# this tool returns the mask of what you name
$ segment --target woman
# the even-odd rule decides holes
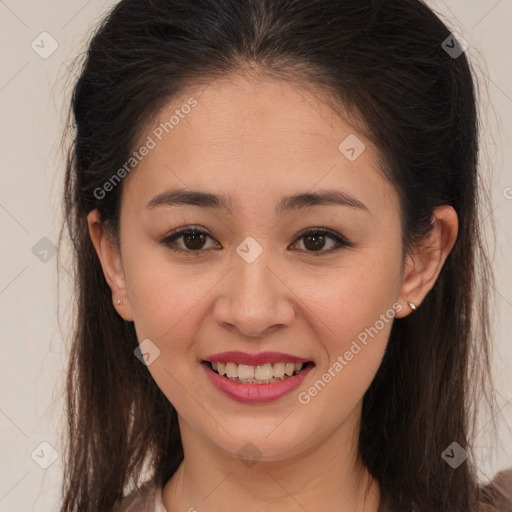
[[[91,42],[71,103],[76,131],[67,166],[65,198],[66,219],[76,253],[78,315],[69,370],[69,442],[62,512],[102,510],[211,511],[451,511],[510,510],[511,472],[502,472],[490,486],[479,485],[472,447],[476,391],[490,387],[488,294],[492,276],[478,222],[481,194],[477,164],[477,114],[473,77],[463,46],[430,9],[420,1],[248,0],[203,0],[187,3],[165,0],[122,0],[107,16]]]

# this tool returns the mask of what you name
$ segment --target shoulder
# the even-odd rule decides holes
[[[481,512],[512,512],[512,467],[511,467],[496,474],[491,482],[481,487],[479,503]]]
[[[111,512],[139,512],[142,510],[145,512],[155,512],[155,502],[160,488],[152,481],[148,481],[141,486],[140,488],[136,489],[122,499],[117,501],[114,505]]]

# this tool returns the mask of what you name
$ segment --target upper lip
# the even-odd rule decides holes
[[[257,354],[253,354],[239,351],[229,351],[211,355],[206,358],[206,361],[215,362],[231,362],[239,364],[251,365],[253,366],[262,365],[266,363],[273,363],[282,362],[286,363],[291,362],[300,362],[305,363],[310,361],[308,360],[294,355],[276,352],[262,352]]]

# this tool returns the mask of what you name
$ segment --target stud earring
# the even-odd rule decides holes
[[[118,305],[122,305],[123,303],[124,302],[120,299],[118,299],[117,302]]]
[[[417,309],[415,304],[409,301],[408,300],[408,304],[412,311],[416,310]]]

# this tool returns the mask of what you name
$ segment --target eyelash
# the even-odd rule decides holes
[[[335,252],[343,247],[354,247],[355,245],[347,240],[343,237],[330,229],[317,227],[319,228],[307,228],[299,233],[294,243],[299,240],[308,236],[318,235],[327,237],[335,240],[339,245],[338,247],[325,251],[304,251],[316,257],[329,253]],[[166,246],[172,251],[180,253],[184,253],[188,256],[199,256],[200,252],[205,252],[205,249],[197,250],[179,249],[172,246],[175,241],[187,234],[195,233],[201,235],[205,235],[210,238],[213,238],[198,226],[186,226],[175,230],[160,241],[160,243]]]

